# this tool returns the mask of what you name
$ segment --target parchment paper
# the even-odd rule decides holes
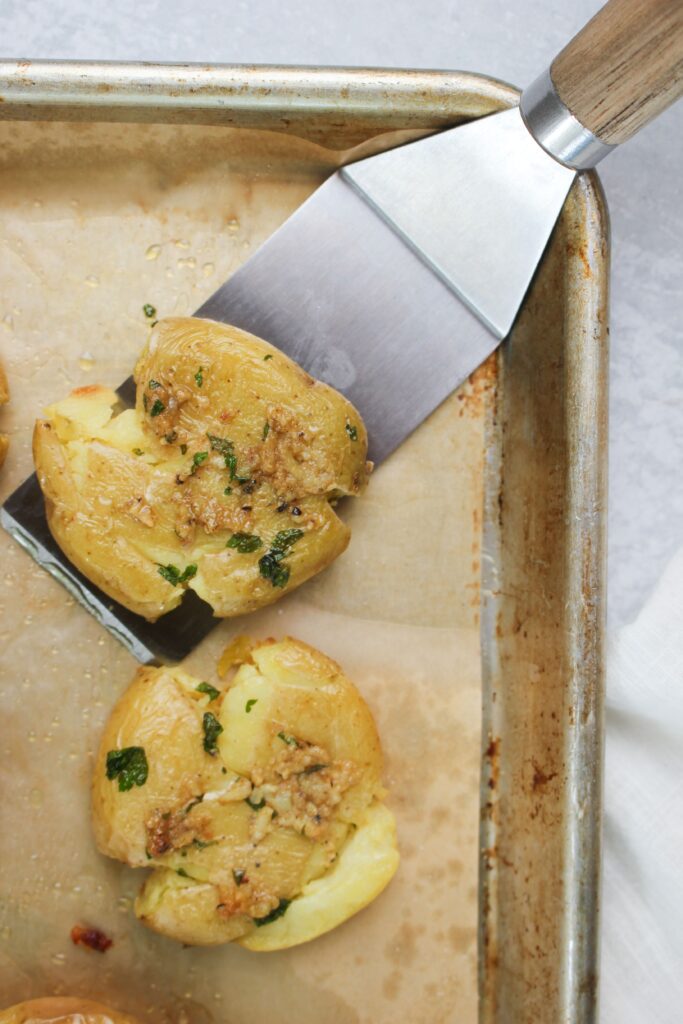
[[[327,936],[290,951],[257,955],[236,947],[186,949],[138,924],[130,906],[144,874],[99,856],[90,835],[88,792],[92,760],[105,719],[135,671],[135,661],[6,535],[0,535],[0,1005],[46,994],[81,994],[161,1024],[389,1024],[469,1024],[476,1020],[476,911],[480,703],[478,604],[484,409],[492,393],[487,373],[481,373],[456,394],[375,474],[366,496],[341,508],[354,529],[350,549],[323,575],[264,613],[219,624],[186,664],[209,681],[222,648],[236,633],[300,637],[337,659],[364,694],[376,715],[386,756],[386,779],[398,824],[402,864],[390,887],[372,906]],[[81,383],[116,385],[129,373],[148,330],[141,306],[151,302],[161,315],[192,312],[308,194],[333,163],[330,154],[310,144],[266,133],[204,128],[0,123],[0,356],[7,370],[13,396],[0,425],[11,433],[10,455],[0,478],[2,499],[31,471],[30,430],[42,407]],[[115,942],[104,956],[72,945],[68,933],[76,922],[101,927]]]

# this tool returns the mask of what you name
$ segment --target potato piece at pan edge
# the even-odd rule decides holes
[[[381,746],[372,715],[359,693],[333,661],[299,641],[288,638],[247,647],[233,681],[225,691],[191,677],[178,668],[142,668],[111,714],[96,759],[92,792],[95,839],[101,852],[136,867],[153,867],[135,903],[135,914],[152,929],[187,944],[209,945],[235,941],[255,951],[281,949],[310,940],[343,922],[373,900],[386,886],[398,867],[395,820],[383,802]]]
[[[338,497],[361,494],[368,478],[367,435],[359,414],[341,394],[312,378],[272,345],[234,327],[188,316],[161,320],[153,329],[135,370],[136,408],[118,412],[116,393],[99,385],[83,387],[49,407],[34,427],[34,459],[52,535],[73,564],[105,593],[133,611],[153,621],[178,606],[188,586],[211,605],[218,617],[232,617],[271,603],[329,565],[347,547],[351,533],[332,508]]]
[[[0,1024],[36,1024],[43,1021],[47,1024],[136,1024],[135,1020],[130,1016],[85,999],[73,997],[47,997],[31,1000],[17,1004],[0,1012]]]

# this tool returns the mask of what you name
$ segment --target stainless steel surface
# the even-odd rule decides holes
[[[406,244],[339,174],[334,175],[197,311],[198,315],[231,323],[271,341],[313,375],[342,391],[359,410],[367,426],[370,440],[369,457],[378,465],[491,353],[497,341],[412,248]]]
[[[579,171],[594,167],[617,147],[601,141],[574,116],[559,97],[548,68],[523,91],[520,103],[522,117],[529,130],[539,144],[555,159],[564,165]]]
[[[607,392],[607,313],[609,274],[606,207],[595,176],[578,176],[511,337],[497,352],[500,385],[496,407],[490,412],[482,588],[484,686],[481,857],[480,979],[482,996],[481,1024],[592,1024],[598,1020],[598,988],[604,679]]]
[[[595,1020],[596,1005],[601,736],[606,424],[604,377],[607,324],[607,220],[597,181],[589,174],[575,183],[511,338],[476,376],[494,391],[486,450],[486,494],[482,647],[485,674],[480,901],[480,1020],[486,1024],[579,1024]],[[413,73],[349,71],[349,78],[371,99],[364,112],[356,111],[340,86],[345,72],[336,70],[334,86],[328,86],[325,72],[288,70],[279,90],[245,96],[254,128],[295,132],[337,146],[341,140],[407,126],[414,133],[468,116],[479,116],[516,101],[515,91],[477,75],[430,75],[435,91],[415,90]],[[58,106],[53,109],[79,119],[164,120],[167,100],[170,120],[183,117],[163,69],[157,94],[152,67],[143,100],[137,76],[119,65],[120,87],[133,101],[116,107]],[[31,103],[31,84],[25,84],[4,113],[15,119],[49,117],[49,105]],[[463,412],[481,402],[477,386],[462,395]],[[87,67],[89,99],[97,92],[98,64]],[[190,116],[213,118],[198,99]],[[220,115],[229,119],[231,100],[227,98]],[[25,73],[13,65],[5,70],[15,78]],[[294,107],[298,123],[284,124]],[[423,996],[432,1007],[434,994]]]
[[[135,636],[123,630],[117,618],[111,613],[103,596],[83,587],[74,578],[72,568],[68,563],[58,558],[18,521],[4,509],[0,509],[0,524],[34,560],[60,583],[110,632],[119,639],[135,658],[143,663],[149,663],[155,660],[154,654],[142,645]]]
[[[515,94],[509,86],[488,77],[454,71],[300,67],[237,64],[153,63],[65,60],[0,60],[0,119],[207,124],[258,128],[268,113],[270,130],[303,135],[328,147],[341,150],[392,130],[422,131],[448,127],[499,108]]]
[[[573,171],[552,160],[533,140],[521,119],[518,106],[504,112],[379,155],[346,168],[341,173],[370,200],[377,210],[448,284],[499,340],[508,335],[575,175]],[[457,344],[463,346],[463,361],[470,372],[477,364],[478,347],[468,354],[468,337],[457,335]]]

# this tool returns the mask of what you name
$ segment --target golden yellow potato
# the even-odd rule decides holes
[[[116,393],[99,385],[81,388],[46,410],[46,418],[35,422],[34,457],[51,531],[69,560],[103,591],[133,611],[153,620],[178,606],[188,586],[212,606],[217,617],[230,617],[267,605],[326,567],[346,548],[351,534],[331,506],[340,496],[360,494],[367,480],[367,434],[357,411],[340,393],[314,380],[273,346],[236,328],[198,318],[170,318],[157,323],[135,369],[136,409],[118,411]]]
[[[0,365],[0,407],[9,401],[9,389],[6,376],[2,365]],[[9,445],[9,437],[5,434],[0,432],[0,467],[2,467],[6,457]]]
[[[47,997],[23,1002],[0,1012],[0,1024],[38,1024],[38,1022],[49,1022],[49,1024],[136,1024],[133,1018],[89,1000],[67,997]]]
[[[333,660],[292,638],[242,646],[242,661],[230,685],[225,690],[195,679],[178,668],[142,668],[117,705],[106,727],[95,764],[92,799],[95,838],[100,851],[135,867],[154,867],[135,902],[135,913],[148,927],[185,943],[205,945],[236,941],[253,950],[279,949],[305,942],[335,927],[372,901],[390,881],[398,865],[394,817],[383,802],[381,747],[373,718],[362,697]]]

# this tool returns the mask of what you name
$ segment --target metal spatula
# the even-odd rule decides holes
[[[683,92],[683,0],[611,0],[522,95],[520,106],[347,166],[331,177],[196,314],[234,324],[272,341],[314,375],[344,392],[360,410],[368,427],[373,461],[380,462],[479,365],[509,332],[576,173],[595,165]],[[66,562],[49,534],[42,512],[42,497],[34,477],[10,497],[1,514],[5,527],[142,661],[182,658],[214,624],[207,606],[188,593],[181,607],[155,624],[149,624],[103,596]]]

